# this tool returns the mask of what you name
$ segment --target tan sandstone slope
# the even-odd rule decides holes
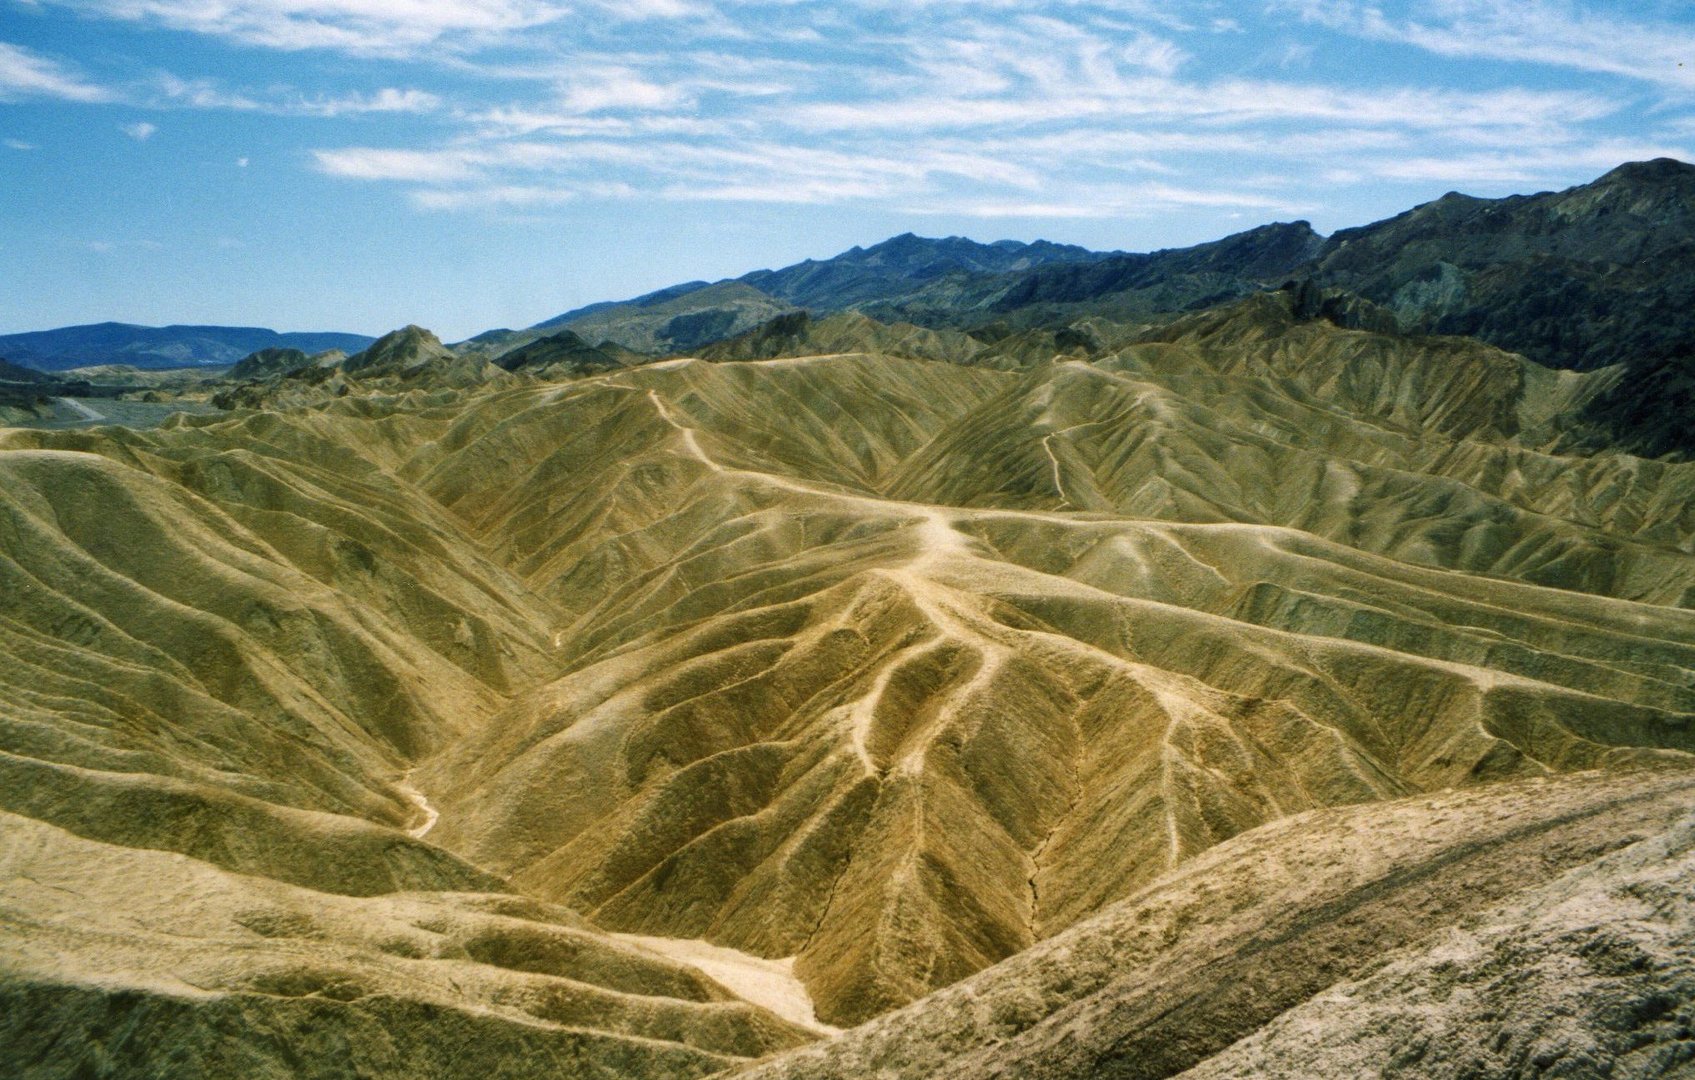
[[[562,1025],[594,1045],[535,1074],[718,1068],[815,1036],[709,982],[619,982],[678,967],[611,934],[696,940],[791,965],[823,1024],[849,1026],[899,1008],[1056,937],[1238,838],[1298,814],[1588,770],[1668,807],[1689,794],[1667,777],[1695,763],[1695,524],[1688,497],[1695,467],[1569,450],[1567,419],[1610,375],[1561,376],[1468,341],[1390,337],[1305,319],[1276,294],[1051,363],[957,364],[855,352],[754,362],[671,361],[558,382],[457,360],[422,330],[390,335],[377,361],[255,391],[256,408],[157,428],[0,432],[0,641],[0,809],[8,813],[7,875],[57,883],[13,890],[0,923],[0,994],[159,1071],[172,1039],[264,1044],[269,1069],[311,1050],[296,1007],[392,1047],[367,1062],[374,1076],[447,1068],[455,1046],[515,1046]],[[205,952],[180,946],[176,909],[118,915],[122,889],[58,910],[50,897],[92,875],[206,900]],[[584,1006],[561,1014],[509,971],[536,948]],[[569,928],[577,951],[518,944],[479,954],[464,944],[489,916],[522,943]],[[301,934],[255,932],[235,916],[277,899]],[[313,973],[291,997],[243,975],[297,962]],[[31,1029],[6,1036],[45,1069],[64,1052]],[[111,1027],[115,1000],[142,1012],[133,1029]]]

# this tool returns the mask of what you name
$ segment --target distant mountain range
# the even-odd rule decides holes
[[[1299,278],[1358,294],[1388,309],[1407,332],[1469,335],[1554,367],[1584,370],[1624,362],[1637,366],[1688,353],[1695,288],[1695,165],[1661,159],[1621,166],[1589,184],[1558,192],[1490,200],[1452,193],[1383,221],[1323,237],[1306,221],[1270,224],[1208,243],[1150,253],[1099,252],[1041,241],[983,244],[958,237],[927,239],[908,234],[865,248],[717,283],[687,282],[624,302],[595,304],[550,318],[526,331],[498,331],[472,340],[498,353],[561,329],[647,352],[690,350],[751,331],[761,321],[799,309],[820,315],[856,310],[882,321],[996,334],[1034,326],[1059,328],[1085,316],[1136,322],[1196,311]]]
[[[1034,330],[1072,335],[1087,320],[1153,325],[1295,281],[1363,297],[1403,332],[1467,335],[1552,367],[1580,370],[1623,365],[1614,390],[1590,403],[1593,421],[1648,455],[1695,450],[1681,418],[1695,399],[1695,165],[1660,159],[1622,165],[1591,183],[1558,192],[1490,200],[1452,193],[1380,222],[1323,236],[1306,221],[1268,224],[1209,243],[1149,253],[1099,252],[1045,241],[980,243],[960,237],[931,239],[905,234],[870,247],[718,282],[690,281],[625,301],[596,303],[551,317],[525,330],[490,330],[459,345],[505,366],[534,366],[538,357],[501,358],[566,332],[575,336],[546,346],[550,364],[574,349],[589,366],[627,351],[658,356],[697,351],[754,334],[763,350],[779,347],[762,327],[803,312],[815,318],[854,312],[884,323],[963,332],[986,344]],[[44,371],[115,362],[150,368],[229,364],[266,348],[359,353],[374,339],[353,333],[285,334],[258,328],[179,326],[153,328],[109,323],[0,337],[0,358]],[[776,323],[773,334],[792,337],[800,324]],[[821,331],[840,341],[842,323]]]
[[[827,260],[809,260],[776,270],[762,269],[723,282],[690,281],[624,301],[596,303],[557,315],[522,331],[494,330],[465,342],[500,355],[567,328],[587,340],[653,353],[693,350],[750,332],[768,320],[805,310],[823,314],[862,309],[884,319],[901,300],[956,279],[988,280],[1054,265],[1087,265],[1120,255],[1044,241],[1029,243],[1007,240],[984,244],[962,237],[924,238],[908,233],[867,248],[856,247]]]
[[[310,354],[336,349],[351,353],[360,351],[376,340],[370,336],[335,332],[280,333],[267,328],[179,325],[155,327],[109,322],[0,336],[0,359],[46,372],[97,365],[122,364],[145,369],[232,365],[252,353],[269,348],[293,348]]]
[[[594,342],[660,355],[699,351],[716,342],[752,336],[773,348],[761,325],[804,311],[818,317],[854,311],[882,322],[966,332],[987,343],[1036,328],[1068,334],[1080,322],[1158,323],[1295,281],[1362,297],[1403,333],[1466,335],[1556,368],[1586,370],[1621,364],[1618,383],[1588,406],[1596,428],[1648,455],[1695,452],[1695,438],[1682,420],[1695,400],[1695,166],[1668,159],[1624,164],[1589,184],[1536,195],[1486,199],[1452,193],[1380,222],[1322,237],[1305,221],[1269,224],[1212,242],[1151,253],[1098,252],[1045,242],[983,244],[957,237],[926,239],[907,234],[874,246],[717,283],[689,282],[620,303],[602,303],[568,312],[523,331],[494,331],[466,343],[497,356],[565,329]],[[792,325],[779,322],[773,332],[792,335]]]

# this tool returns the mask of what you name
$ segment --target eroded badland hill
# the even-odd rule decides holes
[[[0,429],[0,1062],[18,1076],[680,1077],[1677,1076],[1695,1060],[1695,463],[1638,456],[1594,420],[1629,369],[1561,370],[1469,337],[1423,336],[1390,307],[1306,282],[1134,322],[1099,314],[978,331],[784,310],[751,329],[734,319],[700,355],[661,360],[562,326],[454,349],[412,326],[351,357],[272,351],[197,398],[223,410],[142,428]],[[962,282],[902,244],[780,280],[793,298],[848,287],[875,300],[902,274]],[[1106,274],[1109,258],[974,246],[944,253],[980,276]],[[672,294],[641,308],[643,335],[670,334],[682,309]]]

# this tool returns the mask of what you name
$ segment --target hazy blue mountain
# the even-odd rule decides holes
[[[535,340],[542,332],[570,328],[593,340],[610,340],[629,348],[651,353],[694,349],[749,332],[763,322],[801,309],[821,315],[859,310],[893,322],[911,315],[914,322],[957,326],[994,317],[1006,307],[995,303],[1035,279],[1033,295],[1044,291],[1088,296],[1132,282],[1158,279],[1164,266],[1193,275],[1204,265],[1210,277],[1199,285],[1186,282],[1176,289],[1177,300],[1155,304],[1161,310],[1186,310],[1197,297],[1228,298],[1252,291],[1275,272],[1247,278],[1223,268],[1232,259],[1207,253],[1231,246],[1235,238],[1175,253],[1128,255],[1042,241],[981,243],[962,237],[926,238],[907,233],[869,247],[855,247],[829,259],[806,261],[776,270],[761,270],[718,283],[691,281],[621,302],[591,304],[548,319],[522,332],[490,331],[465,343],[499,354]],[[1316,248],[1310,228],[1302,223],[1295,254],[1276,260],[1279,272],[1306,259]],[[1257,273],[1262,258],[1238,259],[1249,273]],[[1090,276],[1092,267],[1118,266],[1118,270]]]
[[[41,370],[57,370],[103,364],[124,364],[146,369],[230,365],[255,352],[270,348],[293,348],[309,354],[338,349],[352,353],[363,349],[375,339],[369,336],[334,332],[281,333],[267,328],[179,325],[154,327],[108,322],[0,336],[0,356],[17,364]]]

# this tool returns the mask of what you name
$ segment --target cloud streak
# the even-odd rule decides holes
[[[413,207],[438,212],[545,210],[599,199],[858,206],[894,213],[1028,219],[1130,218],[1155,213],[1301,213],[1328,190],[1375,185],[1539,184],[1644,152],[1684,155],[1695,123],[1672,107],[1695,81],[1672,57],[1695,54],[1695,28],[1542,0],[1406,0],[1266,0],[1271,19],[1220,0],[850,0],[830,5],[754,0],[37,0],[98,18],[185,30],[247,49],[328,52],[364,82],[321,91],[160,74],[127,85],[125,103],[329,121],[304,158],[314,172],[354,183],[391,186]],[[21,52],[9,85],[0,51],[0,92],[114,101],[114,92],[41,55]],[[1488,77],[1434,79],[1429,70],[1490,62]],[[1335,56],[1376,49],[1371,61],[1339,71]],[[1502,60],[1541,77],[1502,79]],[[1644,106],[1644,85],[1668,95]]]
[[[20,46],[0,41],[0,101],[16,101],[40,98],[83,103],[99,103],[114,100],[114,95],[110,90],[90,82],[67,67]]]
[[[238,43],[289,51],[319,49],[369,56],[405,55],[430,46],[458,48],[500,40],[516,32],[549,24],[567,15],[569,8],[542,0],[216,0],[39,0],[98,17],[150,24],[227,39]]]
[[[1415,6],[1415,12],[1398,18],[1389,16],[1377,5],[1348,0],[1284,0],[1283,5],[1307,20],[1363,37],[1412,45],[1443,56],[1514,61],[1625,77],[1684,92],[1695,91],[1695,28],[1590,11],[1545,0],[1432,0]]]
[[[460,130],[433,147],[357,145],[315,151],[315,168],[335,177],[402,184],[414,205],[437,210],[555,206],[593,197],[807,205],[866,204],[915,213],[983,218],[1130,218],[1171,209],[1300,212],[1312,198],[1290,192],[1328,183],[1533,180],[1626,144],[1592,139],[1585,130],[1627,108],[1629,96],[1595,86],[1568,88],[1345,85],[1312,77],[1255,78],[1207,71],[1199,41],[1239,30],[1203,18],[1178,26],[1091,5],[1006,6],[1003,18],[984,14],[995,5],[929,0],[916,5],[950,12],[941,22],[863,0],[858,9],[829,17],[863,24],[837,47],[774,49],[759,41],[735,43],[722,24],[670,25],[664,30],[698,46],[646,53],[622,47],[468,69],[496,82],[510,78],[551,87],[547,94],[459,112]],[[736,10],[790,29],[795,12],[745,0]],[[1252,184],[1213,182],[1219,163],[1257,177]],[[666,18],[701,20],[702,9],[668,11]],[[1653,146],[1677,150],[1674,137]]]

